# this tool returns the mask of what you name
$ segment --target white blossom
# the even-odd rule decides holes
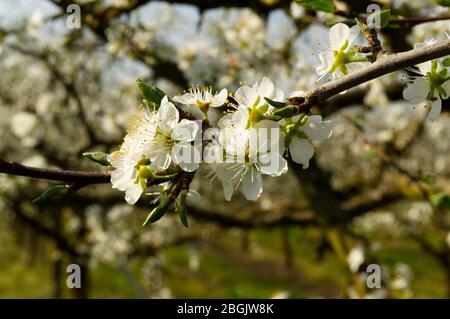
[[[418,65],[418,77],[414,77],[410,83],[409,82],[403,92],[403,96],[405,100],[413,104],[418,104],[426,101],[429,111],[427,117],[428,120],[435,120],[441,112],[442,104],[442,98],[448,98],[448,92],[450,92],[450,77],[448,74],[448,68],[443,65],[443,58],[425,62]],[[430,45],[436,42],[435,40],[431,40],[424,43],[415,44],[415,48],[418,48]]]
[[[216,94],[212,94],[211,88],[207,88],[201,89],[197,88],[193,88],[186,93],[180,96],[174,96],[173,101],[180,103],[184,105],[184,110],[194,115],[198,119],[209,118],[211,113],[211,108],[216,108],[224,105],[227,99],[228,92],[226,89],[222,89],[221,91]]]
[[[144,154],[151,160],[150,168],[156,170],[166,170],[172,162],[179,165],[185,171],[190,172],[194,171],[199,167],[199,163],[195,160],[194,155],[195,149],[191,143],[195,138],[199,129],[199,125],[193,121],[185,119],[179,120],[179,112],[173,103],[169,102],[166,95],[161,102],[160,108],[158,109],[156,117],[156,126],[155,133],[144,147]]]
[[[138,180],[136,165],[143,157],[142,144],[137,135],[129,134],[125,136],[125,137],[119,151],[116,151],[110,154],[107,158],[111,166],[115,168],[111,175],[111,182],[113,187],[126,193],[125,198],[128,203],[132,205],[135,204],[140,197],[144,190],[144,188]]]
[[[351,28],[341,22],[331,27],[329,31],[329,45],[324,52],[320,52],[319,56],[321,63],[316,69],[317,74],[321,76],[320,80],[333,80],[339,78],[363,68],[370,64],[364,54],[356,52],[352,46],[360,34],[359,26],[356,25]]]

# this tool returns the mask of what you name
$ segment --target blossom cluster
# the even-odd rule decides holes
[[[427,117],[430,121],[436,119],[440,114],[442,107],[442,99],[445,99],[449,97],[450,89],[450,76],[448,67],[450,67],[450,57],[444,57],[421,63],[417,66],[418,70],[411,70],[418,75],[410,78],[412,79],[407,85],[403,92],[403,96],[405,100],[413,104],[417,104],[425,102],[427,107],[429,110]],[[427,46],[437,42],[434,38],[423,43],[418,43],[413,47],[418,48]]]
[[[191,88],[183,94],[170,98],[160,89],[138,82],[146,104],[136,116],[119,150],[109,155],[106,159],[114,169],[111,176],[113,187],[125,192],[128,204],[135,204],[143,193],[149,193],[154,184],[159,184],[157,201],[158,205],[153,217],[149,217],[151,222],[158,220],[173,203],[181,213],[184,209],[187,195],[192,195],[189,189],[193,174],[201,165],[207,166],[213,179],[217,178],[222,183],[225,200],[231,200],[233,193],[241,184],[244,197],[249,200],[259,199],[263,189],[263,174],[274,177],[287,173],[289,159],[307,169],[314,152],[313,141],[323,141],[331,135],[332,125],[329,120],[324,121],[321,116],[301,113],[285,99],[285,93],[265,77],[252,85],[242,85],[233,93],[224,88],[216,91],[211,88]],[[364,68],[376,59],[361,33],[368,27],[360,23],[352,27],[338,23],[329,29],[329,45],[318,55],[320,62],[315,68],[320,81],[337,79]],[[413,71],[418,73],[419,77],[413,77],[403,92],[404,99],[412,103],[426,102],[431,106],[428,115],[428,119],[434,119],[439,115],[443,99],[447,98],[450,83],[447,69],[450,65],[450,59],[445,57],[419,64]],[[295,91],[288,97],[305,96],[304,91]],[[416,48],[434,44],[433,40],[416,45]],[[184,225],[188,221],[181,216]]]
[[[279,176],[287,172],[287,157],[307,168],[314,153],[312,141],[327,139],[331,134],[331,122],[322,120],[321,116],[300,114],[288,117],[279,116],[277,112],[286,106],[284,93],[274,85],[270,79],[266,77],[252,86],[243,85],[233,95],[225,89],[214,93],[211,88],[193,88],[184,94],[169,99],[165,94],[157,104],[147,101],[148,107],[142,109],[136,116],[119,150],[109,155],[107,159],[114,168],[111,178],[113,187],[125,192],[127,203],[134,204],[155,180],[171,184],[180,174],[194,172],[202,165],[207,165],[214,176],[221,181],[226,199],[230,200],[234,191],[242,183],[243,195],[249,200],[257,200],[263,189],[262,175]],[[177,189],[174,185],[169,185],[165,188],[173,192]],[[214,111],[222,115],[214,119]]]

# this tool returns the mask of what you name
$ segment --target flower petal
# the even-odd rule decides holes
[[[150,169],[159,170],[166,170],[169,166],[171,162],[171,158],[170,153],[165,150],[163,150],[159,152],[152,158],[151,157]]]
[[[307,134],[309,140],[324,140],[330,137],[332,133],[332,122],[328,120],[329,121],[322,121],[322,117],[319,115],[314,115],[309,117],[308,123],[301,130]]]
[[[227,201],[231,201],[232,196],[234,191],[234,187],[232,183],[227,181],[223,181],[222,186],[223,186],[224,196]]]
[[[410,102],[415,104],[420,102],[425,101],[429,93],[429,79],[426,77],[421,77],[423,78],[418,78],[411,83],[408,83],[407,87],[403,90],[403,95],[404,99]]]
[[[259,85],[257,89],[257,94],[262,97],[261,98],[265,97],[269,97],[269,99],[272,95],[274,90],[274,85],[272,81],[267,77],[264,77]]]
[[[199,126],[195,121],[184,119],[177,124],[173,130],[171,135],[171,139],[174,140],[184,142],[190,142],[194,140],[197,134],[199,129]]]
[[[330,28],[329,32],[329,36],[330,46],[332,50],[339,50],[348,38],[350,32],[350,28],[345,24],[341,23],[336,24]]]
[[[158,111],[158,125],[159,129],[165,133],[171,133],[175,127],[179,120],[179,113],[177,109],[173,103],[169,102],[167,96],[165,96],[162,101],[160,107]]]
[[[243,191],[244,195],[247,200],[254,200],[258,199],[263,189],[263,183],[261,174],[260,174],[254,166],[251,166],[251,168],[247,170],[247,171],[243,177],[242,183],[243,187]]]
[[[332,52],[328,51],[324,52],[320,52],[319,54],[319,58],[321,62],[321,64],[317,66],[316,67],[315,69],[317,74],[320,76],[328,73],[328,71],[332,68],[334,61],[334,56]]]
[[[133,205],[138,201],[143,192],[143,190],[140,184],[139,183],[135,184],[126,190],[125,199],[126,200],[128,204]]]
[[[262,174],[269,175],[274,177],[279,176],[286,173],[288,169],[287,162],[279,153],[273,153],[271,154],[266,154],[259,157],[258,167],[261,173]]]
[[[219,93],[214,96],[211,101],[210,107],[219,107],[223,105],[226,101],[228,96],[228,92],[227,89],[222,89]]]
[[[234,97],[235,99],[240,105],[248,107],[252,107],[258,97],[257,92],[254,88],[247,86],[242,86],[236,90]]]
[[[430,110],[427,116],[427,119],[431,121],[435,120],[440,115],[442,107],[442,100],[439,98],[436,99],[438,100],[432,101],[430,103]]]
[[[200,160],[200,156],[195,156],[194,152],[195,148],[189,144],[177,143],[173,148],[171,154],[173,161],[181,167],[181,169],[187,172],[192,172],[198,169]]]
[[[314,149],[310,142],[306,139],[296,138],[294,138],[289,146],[289,151],[293,161],[297,163],[302,164],[304,169],[305,169],[309,167],[309,161],[312,157],[314,153]]]

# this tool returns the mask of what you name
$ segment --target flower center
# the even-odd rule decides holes
[[[301,129],[301,127],[305,125],[307,122],[308,118],[304,115],[303,115],[295,122],[291,119],[287,119],[285,125],[281,126],[281,130],[282,130],[285,136],[285,146],[289,146],[291,142],[293,137],[303,138],[307,139],[308,138],[306,134]]]
[[[345,52],[348,47],[350,41],[346,40],[339,50],[334,50],[333,52],[334,58],[334,62],[328,73],[333,74],[338,68],[346,76],[349,72],[346,64],[358,62],[365,62],[369,60],[365,57],[355,57],[356,53],[352,48],[349,52]]]
[[[447,98],[448,94],[446,91],[442,86],[445,82],[449,80],[450,78],[447,74],[447,69],[445,69],[445,68],[438,72],[437,70],[438,68],[438,60],[434,60],[432,63],[432,67],[430,72],[427,72],[426,76],[427,76],[429,80],[430,90],[430,98],[435,96],[435,91],[436,91],[441,95]]]
[[[197,100],[196,102],[196,106],[203,112],[207,112],[209,108],[210,104],[210,102],[209,101],[205,101]]]

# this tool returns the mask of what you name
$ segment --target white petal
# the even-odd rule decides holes
[[[329,121],[321,121],[321,116],[314,115],[316,116],[310,116],[309,121],[302,129],[302,131],[306,133],[308,137],[309,140],[324,140],[330,137],[332,133],[332,122],[328,120]]]
[[[199,125],[195,122],[190,120],[184,119],[177,124],[172,132],[171,136],[172,140],[174,140],[184,142],[190,142],[194,140],[197,134],[199,129]]]
[[[288,169],[287,162],[280,154],[276,153],[268,154],[259,157],[259,164],[258,166],[261,173],[262,174],[273,176],[279,176],[286,173]]]
[[[244,196],[248,200],[254,200],[258,199],[263,189],[263,183],[261,174],[260,174],[254,166],[247,170],[247,171],[243,177],[242,183]]]
[[[360,29],[358,25],[354,25],[349,29],[349,33],[348,34],[347,39],[349,42],[349,46],[353,44],[353,42],[357,39],[360,34]]]
[[[417,65],[421,74],[425,75],[429,72],[430,72],[432,67],[432,63],[431,61],[428,61],[421,63]]]
[[[330,46],[332,50],[339,50],[348,38],[350,32],[350,28],[345,24],[341,23],[336,24],[330,28],[329,32],[329,36]]]
[[[442,101],[439,97],[437,100],[433,101],[430,102],[430,110],[427,116],[427,119],[431,121],[435,120],[440,114],[441,112],[442,105]]]
[[[174,104],[168,101],[167,96],[165,96],[162,101],[160,107],[158,111],[158,126],[161,130],[162,131],[166,133],[171,133],[172,131],[175,127],[178,122],[179,118],[179,113],[177,109],[174,105]]]
[[[256,144],[257,149],[260,153],[273,152],[284,153],[284,136],[281,131],[280,127],[278,123],[270,120],[262,120],[255,125],[255,128],[257,135],[253,136],[258,138],[256,141],[249,141]]]
[[[234,191],[234,187],[232,183],[230,182],[225,182],[225,180],[222,184],[223,186],[224,196],[227,201],[231,201],[232,196]]]
[[[242,87],[238,88],[234,96],[235,100],[241,105],[249,107],[252,107],[258,97],[257,92],[254,88],[247,86],[240,86]]]
[[[285,95],[282,89],[278,88],[276,88],[272,99],[275,101],[280,101],[280,102],[284,100],[285,96]]]
[[[133,205],[138,201],[140,197],[143,192],[143,190],[140,184],[133,184],[135,185],[126,190],[125,200],[126,200],[128,204]]]
[[[267,77],[264,77],[258,87],[257,94],[262,97],[260,98],[267,97],[271,97],[274,90],[274,86],[272,81]]]
[[[183,104],[188,105],[192,104],[194,102],[195,104],[195,98],[192,93],[186,93],[182,95],[178,95],[174,97],[173,96],[173,101]]]
[[[156,156],[151,159],[150,169],[159,170],[166,170],[169,166],[171,162],[171,157],[169,153],[164,150],[159,152],[158,152]]]
[[[196,157],[195,153],[194,155],[195,150],[194,146],[188,144],[178,143],[172,148],[171,156],[174,162],[180,166],[184,171],[188,172],[192,172],[198,169],[200,161],[200,155],[198,152]]]
[[[404,99],[410,102],[415,104],[420,102],[425,101],[429,93],[429,79],[426,77],[420,77],[422,78],[418,78],[411,83],[408,83],[407,87],[403,90],[403,95]]]
[[[205,116],[204,115],[203,111],[198,107],[196,106],[192,106],[184,105],[180,107],[182,110],[193,115],[196,119],[203,120]]]
[[[210,107],[219,107],[223,105],[226,101],[228,96],[228,92],[226,89],[222,89],[220,92],[213,97],[211,102]]]
[[[320,52],[319,54],[319,58],[321,62],[321,64],[320,65],[316,67],[316,73],[320,76],[328,73],[328,71],[332,68],[334,61],[334,57],[333,53],[329,51],[324,51],[326,52]]]
[[[193,189],[189,189],[188,194],[187,192],[187,197],[186,197],[188,201],[188,204],[197,202],[201,200],[201,196],[199,192]]]
[[[297,163],[302,164],[304,169],[305,169],[309,167],[309,161],[312,157],[314,153],[314,149],[310,142],[306,139],[296,138],[294,138],[289,146],[289,151],[293,161]]]
[[[129,169],[125,170],[116,170],[111,173],[111,181],[112,187],[122,191],[126,191],[125,190],[130,184],[134,182],[134,169],[135,168],[131,167]]]

